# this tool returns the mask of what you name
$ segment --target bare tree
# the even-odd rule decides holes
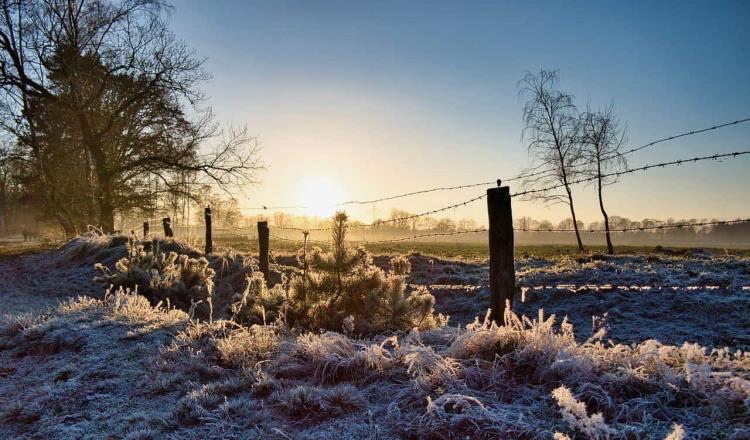
[[[542,200],[546,203],[566,203],[570,210],[579,250],[584,250],[578,227],[570,184],[576,174],[575,167],[581,158],[578,137],[578,117],[576,108],[573,102],[573,96],[557,89],[558,73],[554,71],[541,70],[538,74],[527,73],[519,83],[519,92],[527,97],[523,112],[524,129],[521,138],[528,142],[528,150],[534,161],[536,168],[547,168],[548,172],[524,179],[524,185],[528,187],[543,188],[559,185],[564,187],[566,195],[544,191],[533,193],[530,197]]]
[[[581,152],[583,160],[583,173],[592,178],[596,185],[600,209],[603,217],[608,253],[614,255],[614,250],[610,235],[610,219],[605,209],[603,199],[603,187],[616,182],[616,176],[604,177],[605,174],[610,174],[627,168],[627,162],[621,150],[626,141],[626,129],[621,123],[619,117],[614,110],[614,106],[611,102],[607,107],[599,111],[591,111],[587,106],[587,111],[580,116],[580,132]]]
[[[174,192],[183,187],[178,176],[185,172],[200,173],[206,180],[223,188],[252,182],[254,174],[260,167],[257,141],[243,129],[219,130],[209,110],[202,107],[204,97],[198,86],[209,77],[193,52],[169,30],[164,17],[169,8],[160,0],[2,0],[0,7],[0,125],[16,137],[25,150],[22,155],[41,179],[48,204],[64,224],[72,217],[67,211],[63,182],[68,176],[52,160],[66,146],[74,151],[82,164],[72,172],[82,177],[76,181],[90,187],[86,194],[96,210],[95,220],[108,231],[114,230],[114,212],[130,209],[149,194],[142,192],[142,183],[154,176],[162,182],[164,190]],[[205,143],[216,141],[215,149],[205,152]]]

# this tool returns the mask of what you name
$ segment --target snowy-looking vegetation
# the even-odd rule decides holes
[[[0,332],[0,431],[5,438],[360,438],[381,439],[396,438],[747,438],[750,434],[750,362],[746,290],[750,283],[750,259],[698,251],[610,257],[599,255],[545,259],[529,256],[518,261],[519,290],[514,308],[528,316],[507,314],[507,326],[499,327],[483,319],[487,303],[486,264],[412,254],[400,257],[374,256],[347,247],[341,260],[362,265],[366,278],[354,271],[345,272],[341,298],[365,288],[355,280],[375,280],[374,299],[372,309],[341,310],[318,322],[313,315],[290,319],[293,284],[305,281],[304,271],[321,271],[315,282],[336,281],[323,262],[333,264],[335,250],[310,250],[307,255],[276,256],[268,289],[253,259],[228,252],[207,257],[177,240],[154,240],[147,248],[120,236],[89,235],[72,240],[60,249],[0,261],[5,315]],[[66,279],[95,279],[123,286],[107,288],[89,281],[65,288]],[[679,316],[661,329],[658,305]],[[433,307],[409,308],[413,296],[428,296]],[[198,314],[200,300],[213,302],[213,318]],[[382,310],[401,310],[405,320],[383,320]],[[439,312],[453,318],[418,325]]]

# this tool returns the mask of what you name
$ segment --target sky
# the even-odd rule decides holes
[[[315,205],[287,212],[327,215],[336,201],[369,199],[437,186],[450,186],[513,177],[532,163],[521,136],[523,100],[516,85],[526,71],[559,70],[561,88],[573,94],[579,107],[614,104],[628,128],[629,146],[635,147],[665,136],[750,117],[750,2],[550,1],[441,2],[437,1],[204,1],[176,0],[169,21],[176,35],[196,50],[213,78],[203,86],[219,122],[246,126],[263,143],[262,158],[268,168],[259,174],[260,183],[236,195],[242,207]],[[632,218],[725,218],[750,216],[750,155],[720,163],[709,161],[626,176],[605,191],[609,214]],[[680,158],[750,149],[750,127],[747,123],[650,147],[628,157],[631,167]],[[393,207],[419,213],[463,201],[486,191],[482,188],[448,191],[346,209],[354,217],[366,221],[386,216]],[[568,207],[514,200],[513,215],[557,221],[569,216]],[[594,189],[578,185],[573,188],[578,217],[585,222],[601,220]],[[445,217],[473,219],[486,225],[486,201],[444,212]]]

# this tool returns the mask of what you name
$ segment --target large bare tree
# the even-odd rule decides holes
[[[573,96],[558,89],[558,75],[556,71],[541,70],[538,74],[527,73],[519,83],[519,92],[527,98],[523,111],[524,127],[521,138],[528,143],[528,149],[536,168],[546,168],[548,172],[535,175],[524,180],[524,186],[540,189],[561,185],[565,191],[564,196],[554,191],[541,191],[532,193],[531,197],[542,200],[546,203],[566,203],[569,207],[579,250],[583,252],[584,248],[580,235],[574,205],[571,184],[577,172],[576,166],[582,158],[578,140],[578,113],[573,101]]]
[[[621,123],[619,117],[614,110],[614,106],[611,102],[608,106],[598,111],[593,111],[588,108],[580,117],[580,135],[583,173],[594,179],[598,195],[599,206],[603,217],[607,246],[609,254],[614,254],[614,250],[610,235],[610,219],[605,209],[603,198],[603,187],[616,181],[616,176],[604,176],[627,168],[627,161],[622,152],[622,148],[626,141],[626,129]]]
[[[222,188],[250,183],[260,166],[258,158],[259,146],[244,128],[222,131],[214,121],[199,87],[209,76],[192,50],[174,36],[164,21],[169,7],[158,0],[3,0],[0,15],[0,95],[2,102],[0,122],[5,130],[15,135],[21,148],[18,157],[24,160],[43,187],[47,205],[68,232],[75,217],[67,212],[72,208],[59,180],[69,180],[50,158],[67,148],[75,152],[79,165],[68,169],[89,189],[85,193],[96,211],[92,219],[107,231],[113,231],[115,213],[138,205],[145,196],[144,183],[155,177],[163,183],[162,188],[173,192],[181,189],[179,176],[186,172],[194,172]]]

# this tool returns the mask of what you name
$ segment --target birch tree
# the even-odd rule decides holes
[[[523,185],[528,188],[542,189],[554,186],[562,186],[566,194],[560,194],[556,191],[543,191],[532,193],[530,197],[550,204],[565,203],[569,208],[579,251],[583,251],[584,247],[581,239],[575,210],[571,184],[577,174],[576,167],[582,158],[578,135],[578,113],[573,101],[573,96],[558,89],[558,71],[541,70],[538,74],[527,73],[519,83],[519,93],[527,98],[523,111],[524,128],[521,139],[527,143],[528,150],[536,169],[546,169],[546,172],[524,179]]]
[[[583,172],[587,177],[591,177],[596,187],[600,210],[603,217],[608,253],[615,254],[610,234],[610,219],[605,208],[603,198],[603,191],[604,187],[616,181],[616,176],[604,176],[627,168],[627,162],[622,152],[622,148],[626,141],[626,128],[622,125],[618,116],[615,112],[613,103],[598,111],[592,111],[588,108],[580,117],[580,135],[581,153],[583,161]]]

